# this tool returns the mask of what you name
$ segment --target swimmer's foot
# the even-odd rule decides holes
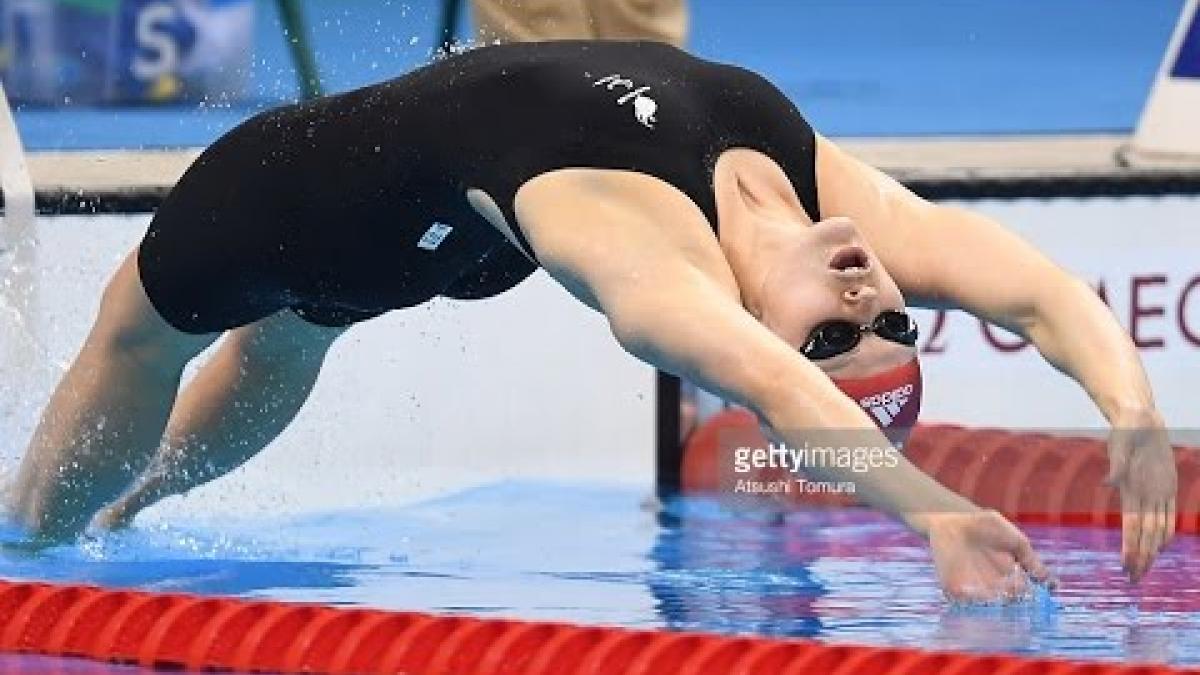
[[[125,501],[122,499],[98,511],[89,523],[86,531],[93,532],[115,531],[128,528],[136,515],[136,511],[127,508]]]

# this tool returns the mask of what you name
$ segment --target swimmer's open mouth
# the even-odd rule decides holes
[[[870,270],[870,258],[866,251],[858,246],[847,246],[836,250],[829,262],[829,268],[840,276],[852,277],[865,276]]]

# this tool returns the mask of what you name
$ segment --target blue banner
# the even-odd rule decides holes
[[[78,103],[126,103],[149,104],[213,99],[232,100],[242,97],[250,65],[255,0],[0,0],[0,74],[11,99],[50,105],[68,105]]]
[[[1171,77],[1188,78],[1200,78],[1200,11],[1196,11],[1193,15],[1178,54],[1171,70]]]

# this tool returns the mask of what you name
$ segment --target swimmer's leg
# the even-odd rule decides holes
[[[228,333],[216,353],[182,392],[171,416],[159,452],[145,472],[124,495],[97,516],[95,524],[106,528],[124,526],[141,510],[166,497],[182,493],[236,469],[268,445],[290,424],[312,391],[329,348],[345,328],[326,328],[304,321],[289,309]]]
[[[182,371],[186,363],[215,340],[216,335],[195,336],[180,332],[164,321],[150,303],[140,282],[136,250],[121,265],[104,292],[99,315],[82,349],[53,394],[25,454],[9,499],[13,515],[39,538],[61,540],[79,533],[96,509],[115,498],[146,465],[154,454],[173,406]]]

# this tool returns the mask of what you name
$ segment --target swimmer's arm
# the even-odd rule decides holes
[[[818,145],[818,178],[824,215],[847,215],[858,222],[902,290],[920,304],[960,308],[1028,338],[1049,363],[1081,384],[1113,428],[1107,447],[1110,461],[1108,482],[1120,490],[1122,515],[1122,563],[1135,582],[1148,570],[1157,552],[1172,538],[1175,528],[1177,479],[1174,455],[1135,346],[1095,292],[1085,283],[1064,271],[1026,242],[983,215],[959,208],[932,204],[920,198],[880,172],[850,157],[822,138]]]
[[[969,210],[927,202],[887,176],[857,160],[822,138],[818,147],[822,211],[825,216],[842,215],[853,217],[868,234],[870,242],[905,294],[919,305],[943,308],[959,308],[1029,339],[1050,364],[1079,382],[1111,424],[1116,425],[1136,415],[1145,415],[1156,410],[1150,385],[1132,341],[1089,285],[1060,268],[1035,248],[990,218]]]
[[[834,387],[827,376],[749,314],[732,291],[720,285],[681,255],[678,243],[665,237],[650,217],[699,218],[694,228],[705,233],[708,227],[699,211],[671,203],[672,192],[655,196],[661,215],[623,205],[612,190],[561,177],[539,179],[534,188],[523,188],[517,209],[545,269],[584,303],[603,312],[615,337],[625,350],[641,360],[688,379],[714,393],[752,409],[792,448],[814,442],[813,430],[835,432],[843,440],[851,433],[856,445],[886,449],[891,444],[857,405]],[[897,466],[857,473],[849,467],[827,466],[808,472],[812,479],[853,482],[857,497],[869,505],[892,514],[921,534],[928,534],[932,514],[974,512],[978,508],[926,475],[896,452]],[[568,221],[571,227],[553,226]]]
[[[929,299],[935,304],[961,308],[982,319],[1005,328],[1031,341],[1047,362],[1079,383],[1111,425],[1117,425],[1134,415],[1156,410],[1150,383],[1132,341],[1091,286],[1057,266],[1036,249],[989,218],[965,209],[927,204],[917,206],[910,226],[903,229],[920,231],[926,243],[921,244],[923,270],[910,280],[900,281],[902,289],[907,281],[914,297]]]

